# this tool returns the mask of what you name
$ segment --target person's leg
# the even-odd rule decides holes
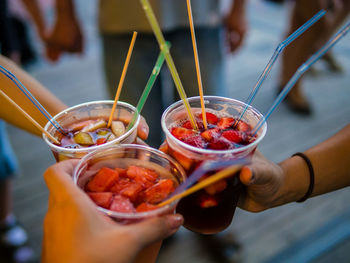
[[[24,229],[20,226],[18,224],[15,217],[12,213],[11,178],[15,172],[17,167],[16,159],[9,143],[9,140],[6,133],[4,123],[0,120],[0,258],[5,260],[5,262],[14,263],[21,262],[25,263],[34,262],[34,254],[32,249],[27,246],[28,238]]]
[[[314,50],[314,44],[318,41],[320,34],[326,27],[326,22],[324,17],[314,25],[287,47],[282,55],[282,64],[280,85],[279,88],[283,88],[299,67],[307,60]],[[306,1],[300,0],[296,0],[292,13],[290,27],[288,31],[288,35],[292,33],[321,9],[325,7],[324,1],[320,0],[310,0]],[[293,111],[304,114],[310,114],[311,110],[309,103],[303,94],[301,88],[301,78],[292,89],[286,99],[287,104]]]
[[[152,34],[145,34],[139,33],[137,38],[128,69],[122,91],[119,99],[136,106],[151,73],[159,53],[159,48],[157,42]],[[114,99],[116,91],[122,71],[131,39],[131,35],[126,34],[124,35],[102,35],[103,46],[104,67],[108,91],[111,99]],[[151,146],[156,147],[160,146],[162,135],[160,121],[163,110],[161,91],[159,85],[159,80],[158,78],[153,88],[141,113],[145,117],[147,122],[150,127],[149,139],[147,141]]]
[[[225,96],[226,94],[225,79],[223,59],[223,47],[221,34],[221,30],[218,26],[214,28],[200,28],[196,29],[196,36],[201,73],[204,95],[216,95]],[[186,93],[188,97],[199,96],[197,77],[196,73],[193,49],[191,40],[190,29],[180,29],[166,35],[172,44],[171,53],[173,57]]]

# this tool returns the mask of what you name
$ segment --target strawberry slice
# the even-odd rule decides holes
[[[138,207],[137,205],[136,212],[144,212],[157,209],[157,207],[158,206],[147,203],[141,203]]]
[[[133,205],[129,199],[125,197],[119,195],[115,195],[117,196],[114,196],[112,203],[109,209],[116,212],[120,212],[131,213],[135,212],[135,209]]]
[[[159,175],[154,171],[153,170],[142,167],[136,166],[129,166],[126,173],[128,178],[132,179],[136,182],[139,183],[145,188],[151,187],[159,177]]]
[[[139,194],[143,189],[142,185],[139,183],[135,182],[131,182],[127,184],[126,184],[124,188],[120,190],[120,194],[125,197],[129,198],[132,202],[134,202],[138,199],[139,195]]]
[[[96,144],[99,145],[103,144],[107,142],[107,139],[105,138],[99,138],[96,140]]]
[[[242,143],[246,138],[245,133],[239,131],[233,130],[227,130],[229,131],[224,131],[222,134],[223,137],[232,142],[237,143]]]
[[[208,144],[208,148],[210,149],[219,150],[223,150],[230,149],[231,145],[231,143],[227,140],[223,138],[217,138],[219,139],[215,139]]]
[[[218,122],[217,125],[220,129],[227,129],[231,127],[235,122],[235,119],[231,117],[225,117],[221,118]]]
[[[202,148],[203,150],[206,146],[206,143],[203,138],[199,135],[193,135],[188,137],[187,137],[182,141],[184,142],[195,147]]]
[[[192,121],[187,120],[187,121],[183,123],[181,127],[192,130],[193,128],[191,122]],[[196,121],[197,125],[199,130],[202,130],[204,127],[203,122],[201,121]]]
[[[89,197],[93,200],[95,204],[99,206],[107,209],[110,207],[113,197],[113,193],[109,192],[105,192],[93,193],[89,192],[91,193],[87,193]]]
[[[241,120],[241,121],[238,122],[236,129],[239,131],[243,132],[247,132],[251,131],[251,129],[250,125],[245,122]]]
[[[212,124],[216,124],[218,122],[218,118],[215,114],[208,112],[206,112],[206,115],[207,123]],[[202,119],[202,114],[199,114],[198,117],[199,118],[202,120],[203,118]]]
[[[221,180],[204,188],[206,192],[210,195],[214,195],[220,192],[221,192],[226,189],[227,185],[227,183],[225,179]]]
[[[171,134],[181,141],[185,139],[187,137],[196,134],[196,132],[192,130],[180,127],[175,127],[170,130]]]
[[[143,200],[146,202],[151,204],[155,204],[160,202],[166,198],[170,193],[174,191],[175,187],[173,181],[169,179],[161,179],[160,181],[151,187],[145,190],[143,194]]]
[[[199,204],[201,208],[207,208],[214,207],[218,205],[218,200],[213,196],[205,195],[201,195],[199,199]]]
[[[209,129],[201,133],[201,135],[205,140],[209,142],[220,137],[220,130],[217,128],[212,128],[214,129]]]
[[[119,177],[118,172],[112,169],[107,167],[102,167],[98,172],[87,184],[86,187],[87,191],[92,192],[105,192],[117,182]]]

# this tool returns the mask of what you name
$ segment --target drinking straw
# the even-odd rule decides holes
[[[234,165],[243,165],[248,163],[248,159],[246,158],[241,158],[232,160],[208,161],[204,162],[178,187],[176,189],[170,196],[171,197],[183,192],[190,186],[196,182],[204,175],[211,171],[216,170],[224,169],[225,168]]]
[[[206,116],[204,99],[203,94],[203,89],[201,75],[199,60],[198,56],[198,52],[195,34],[193,18],[191,5],[191,1],[187,0],[187,6],[189,21],[190,25],[192,42],[194,54],[195,63],[197,76],[198,84],[200,99],[201,106],[202,116],[204,127],[206,130],[207,128],[207,121]]]
[[[337,34],[332,37],[326,44],[315,53],[303,64],[299,67],[292,77],[288,82],[275,100],[263,119],[261,119],[252,131],[252,134],[255,135],[276,108],[283,100],[301,76],[318,60],[331,48],[342,38],[347,34],[350,29],[350,22],[349,22],[339,30]]]
[[[127,55],[127,56],[122,72],[120,80],[118,86],[114,101],[107,126],[109,128],[111,125],[113,118],[114,113],[121,91],[124,81],[125,77],[128,67],[133,49],[136,40],[137,34],[137,33],[138,32],[134,31]]]
[[[292,42],[309,28],[327,13],[324,9],[315,14],[313,17],[300,27],[288,37],[278,45],[268,63],[259,78],[253,89],[249,95],[246,101],[246,105],[237,121],[236,122],[235,126],[237,126],[238,122],[241,120],[247,109],[250,104],[251,104],[262,84],[270,72],[272,68],[273,65],[283,50],[285,48]]]
[[[12,81],[21,91],[33,104],[44,116],[53,126],[57,130],[62,134],[66,134],[65,130],[61,127],[59,123],[55,120],[39,102],[30,92],[21,82],[14,74],[2,66],[0,64],[0,72],[2,73]]]
[[[48,138],[54,142],[54,143],[59,144],[59,141],[55,138],[42,127],[41,127],[39,123],[37,122],[15,102],[9,97],[1,90],[0,91],[1,95],[7,100],[14,106],[18,109],[20,113],[24,115],[32,124],[45,134]]]
[[[145,12],[147,18],[154,33],[160,47],[160,50],[164,52],[165,59],[169,68],[171,74],[178,92],[181,99],[187,112],[189,119],[192,125],[193,129],[198,130],[197,124],[194,117],[189,104],[182,84],[175,66],[174,62],[167,46],[165,40],[155,16],[150,4],[148,0],[140,0],[140,1]]]
[[[159,74],[165,59],[163,50],[162,52],[161,50],[160,53],[150,76],[147,82],[144,90],[140,98],[136,107],[137,110],[135,112],[132,118],[127,127],[127,131],[131,129],[133,126],[137,118],[138,114],[141,114],[141,112],[151,90],[155,82],[157,77]],[[169,48],[170,46],[170,42],[166,42]]]
[[[232,165],[218,172],[213,175],[212,175],[195,185],[185,191],[181,192],[178,194],[174,195],[170,198],[158,204],[159,207],[166,205],[174,201],[187,196],[210,185],[218,181],[233,175],[235,173],[239,171],[242,167],[242,165]]]

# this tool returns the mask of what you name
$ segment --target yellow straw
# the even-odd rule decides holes
[[[220,180],[233,175],[235,173],[239,171],[242,167],[242,165],[233,165],[210,176],[202,181],[198,183],[186,190],[158,204],[159,207],[164,206],[176,200],[180,199],[189,195],[210,185]]]
[[[168,46],[166,44],[165,40],[155,16],[150,4],[148,0],[140,0],[140,1],[145,12],[152,29],[159,44],[161,51],[164,53],[166,61],[170,71],[179,95],[182,100],[185,107],[187,111],[188,116],[193,128],[197,130],[198,128],[194,117],[189,104],[183,87],[177,71],[173,60],[170,54]]]
[[[192,42],[194,54],[196,69],[200,99],[201,105],[202,117],[205,130],[206,128],[207,130],[207,122],[205,108],[203,93],[203,89],[199,61],[198,52],[195,34],[193,18],[191,6],[191,1],[187,0],[187,4],[188,14],[191,32]]]
[[[112,122],[114,113],[121,91],[124,81],[125,77],[128,67],[133,49],[136,39],[137,33],[138,32],[134,31],[127,55],[127,57],[123,68],[122,73],[117,90],[115,97],[114,102],[109,119],[107,126],[108,127],[110,127]]]
[[[6,99],[15,107],[36,127],[42,132],[52,141],[57,144],[60,144],[60,142],[49,133],[37,122],[15,102],[9,97],[1,90],[0,91],[0,92],[3,96]]]

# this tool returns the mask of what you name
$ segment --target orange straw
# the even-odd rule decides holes
[[[203,180],[186,190],[162,202],[157,205],[159,207],[164,206],[176,200],[180,199],[189,195],[206,187],[218,181],[231,176],[237,172],[242,168],[242,165],[234,165],[226,168],[214,174]]]
[[[201,75],[200,67],[199,62],[197,46],[195,34],[193,19],[191,4],[190,0],[187,0],[187,4],[188,14],[191,32],[192,41],[194,53],[195,62],[197,75],[198,85],[200,97],[201,106],[202,116],[204,127],[206,130],[207,128],[207,122],[205,108],[203,93],[203,89]]]
[[[118,102],[121,91],[124,81],[125,77],[128,67],[133,49],[136,39],[137,33],[138,32],[134,31],[127,55],[127,56],[123,69],[122,73],[117,90],[115,97],[114,102],[109,119],[107,126],[108,127],[110,127],[113,119],[113,117],[117,103]]]
[[[41,127],[39,123],[37,122],[26,112],[9,97],[1,90],[0,91],[0,92],[5,99],[6,99],[14,106],[35,126],[42,132],[52,141],[57,144],[60,144],[60,142],[49,133],[42,127]]]

